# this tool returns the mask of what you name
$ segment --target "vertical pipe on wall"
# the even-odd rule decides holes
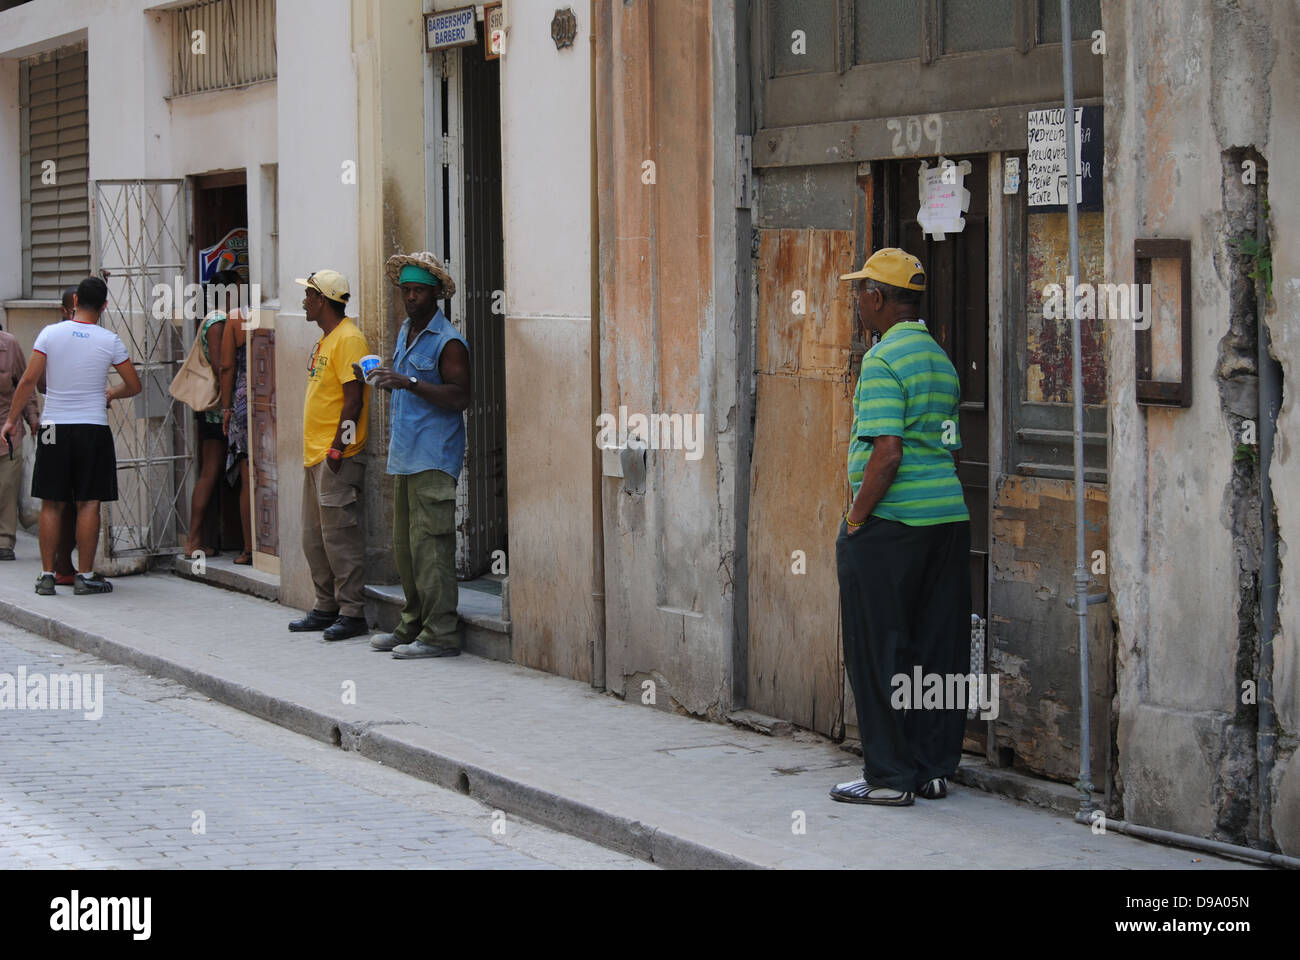
[[[590,345],[592,413],[591,426],[594,431],[597,417],[603,409],[600,356],[601,343],[599,196],[596,87],[597,73],[596,0],[590,0],[590,219],[590,284],[591,340]],[[591,685],[598,690],[605,690],[605,581],[603,535],[603,472],[602,453],[593,436],[592,449],[592,539],[593,561],[592,606],[594,624],[591,657]]]
[[[1276,745],[1276,735],[1273,696],[1273,644],[1279,589],[1278,546],[1273,514],[1273,498],[1271,488],[1271,463],[1281,398],[1280,366],[1270,355],[1266,317],[1268,290],[1262,277],[1256,280],[1257,354],[1259,394],[1259,436],[1260,496],[1262,520],[1262,553],[1260,577],[1260,629],[1259,640],[1257,760],[1259,809],[1258,840],[1269,846],[1273,845],[1271,825],[1271,777]],[[1268,242],[1268,226],[1263,198],[1256,198],[1256,238],[1261,245]]]
[[[1085,496],[1083,434],[1084,429],[1081,320],[1074,308],[1079,258],[1076,164],[1076,150],[1072,42],[1071,0],[1060,0],[1061,8],[1065,114],[1067,181],[1067,200],[1070,268],[1067,290],[1067,310],[1072,319],[1072,378],[1075,509],[1075,550],[1076,554],[1074,611],[1076,618],[1080,665],[1080,772],[1077,786],[1080,796],[1080,813],[1086,815],[1092,810],[1089,654],[1087,629],[1089,577],[1085,557]]]

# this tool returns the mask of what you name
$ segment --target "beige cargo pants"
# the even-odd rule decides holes
[[[302,547],[310,568],[316,596],[315,610],[324,613],[336,613],[350,617],[364,617],[365,545],[361,514],[361,493],[365,474],[364,465],[353,457],[342,460],[337,475],[330,468],[328,459],[305,470],[302,511]]]

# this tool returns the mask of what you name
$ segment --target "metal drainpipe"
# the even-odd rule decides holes
[[[596,68],[596,0],[590,0],[590,197],[591,343],[591,391],[593,411],[598,415],[603,409],[600,354],[601,347],[600,268],[600,238],[599,221]],[[606,641],[604,549],[603,544],[603,473],[602,452],[593,438],[592,480],[593,503],[592,516],[593,581],[592,586],[593,640],[591,660],[591,686],[598,690],[605,690],[605,645]],[[593,415],[592,426],[594,431],[596,419]]]
[[[1116,832],[1155,842],[1236,858],[1287,869],[1300,870],[1300,858],[1270,852],[1189,835],[1134,824],[1124,821],[1105,819],[1104,824],[1106,832]],[[1079,813],[1074,818],[1077,823],[1091,825],[1093,821],[1089,814]]]
[[[1076,564],[1074,574],[1075,594],[1073,603],[1077,626],[1080,666],[1080,772],[1077,786],[1080,797],[1080,814],[1087,815],[1093,808],[1091,773],[1089,653],[1087,622],[1089,604],[1085,546],[1085,510],[1083,393],[1081,351],[1082,347],[1081,322],[1075,309],[1075,285],[1078,281],[1078,224],[1075,143],[1071,0],[1060,0],[1062,24],[1063,70],[1064,74],[1068,220],[1070,269],[1067,296],[1067,308],[1072,319],[1072,379],[1074,435],[1075,531]]]
[[[1257,762],[1259,802],[1258,840],[1272,846],[1270,779],[1275,757],[1276,737],[1273,695],[1273,641],[1279,592],[1278,547],[1273,518],[1273,500],[1270,477],[1277,419],[1281,398],[1280,371],[1269,350],[1269,333],[1265,317],[1268,293],[1263,280],[1256,280],[1259,403],[1260,491],[1263,537],[1263,552],[1260,576],[1260,648],[1257,692],[1258,700]],[[1264,204],[1257,201],[1257,239],[1261,244],[1266,241],[1268,226],[1264,216]]]

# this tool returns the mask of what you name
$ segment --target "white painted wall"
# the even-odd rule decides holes
[[[504,216],[507,308],[510,316],[590,316],[591,173],[590,158],[590,17],[588,4],[573,4],[579,33],[573,47],[558,51],[549,34],[555,5],[515,0],[508,4],[507,53],[502,59],[502,125]]]
[[[357,78],[351,50],[351,0],[279,0],[277,7],[279,72],[276,135],[278,141],[280,206],[279,281],[281,310],[276,323],[277,429],[279,481],[279,517],[282,603],[307,609],[313,604],[311,581],[301,549],[302,411],[306,385],[306,365],[321,330],[306,322],[302,304],[304,290],[293,281],[319,269],[336,269],[350,278],[354,305],[358,300],[358,188],[342,183],[342,163],[357,160]]]
[[[0,13],[0,223],[20,224],[18,65],[21,58],[86,38],[88,50],[91,179],[168,179],[219,171],[248,170],[250,208],[259,195],[260,166],[277,162],[277,83],[263,83],[243,90],[215,92],[168,100],[171,86],[170,20],[161,12],[150,12],[148,0],[39,0]],[[21,230],[0,230],[0,301],[17,297],[21,290]],[[259,257],[255,246],[252,281],[261,282]]]

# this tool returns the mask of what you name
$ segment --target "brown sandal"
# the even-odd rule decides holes
[[[251,554],[247,552],[240,554],[233,562],[237,565],[251,566],[253,562]]]

